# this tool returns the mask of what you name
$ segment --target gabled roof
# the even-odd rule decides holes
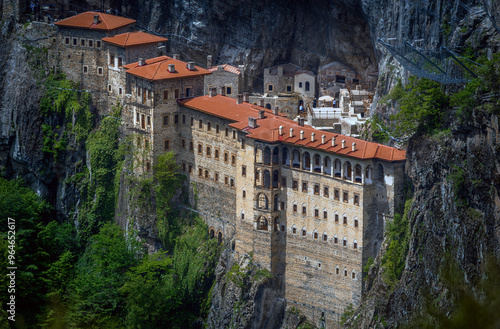
[[[109,14],[97,12],[85,12],[62,20],[55,23],[56,26],[65,27],[88,29],[105,31],[109,31],[132,24],[136,22],[135,20]],[[99,16],[99,20],[97,24],[94,23],[94,18],[95,14]]]
[[[187,68],[188,63],[166,56],[161,56],[151,59],[145,60],[145,65],[140,66],[138,61],[124,66],[126,73],[149,80],[154,81],[171,79],[175,79],[193,76],[197,76],[211,74],[211,72],[196,65],[192,71]],[[175,64],[175,72],[169,72],[169,64]]]
[[[241,70],[239,68],[232,66],[228,64],[221,64],[223,65],[214,66],[208,69],[211,72],[217,71],[219,66],[222,66],[223,70],[234,74],[239,75],[241,74]]]
[[[107,37],[102,39],[102,41],[109,43],[116,46],[124,48],[133,46],[166,42],[168,39],[140,31],[135,32],[129,32],[121,34],[116,35],[112,37]]]
[[[388,161],[405,161],[406,151],[376,143],[369,142],[343,135],[318,130],[308,125],[300,126],[294,121],[282,116],[273,114],[271,110],[246,103],[236,104],[236,100],[225,96],[217,95],[212,97],[204,96],[180,100],[180,104],[186,107],[218,117],[233,121],[229,126],[248,133],[247,137],[271,143],[279,142],[302,146],[309,148],[360,159],[378,159]],[[258,118],[260,109],[265,111],[265,119],[257,119],[257,128],[248,127],[248,117]],[[279,134],[279,126],[283,126],[283,135]],[[304,131],[304,138],[300,140],[300,131]],[[311,141],[311,133],[315,133],[315,141]],[[346,142],[346,147],[342,149],[342,139]],[[352,152],[352,143],[356,143],[356,149]],[[293,128],[293,137],[290,137],[290,128]],[[325,135],[325,144],[322,143],[322,135]],[[335,138],[335,145],[332,147],[332,138]]]

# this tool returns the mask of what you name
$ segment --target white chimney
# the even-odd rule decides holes
[[[326,136],[324,135],[322,135],[322,144],[325,144]]]
[[[170,73],[174,73],[175,71],[175,64],[168,64],[168,70]]]
[[[173,59],[179,60],[180,59],[180,55],[178,54],[174,54],[172,55]]]
[[[314,142],[315,140],[315,133],[313,133],[315,132],[311,133],[311,142]]]
[[[346,148],[345,147],[345,142],[346,144],[345,140],[342,140],[342,149]]]
[[[256,128],[257,126],[257,119],[252,117],[248,117],[248,126],[251,128]]]
[[[300,132],[300,140],[303,140],[304,138],[304,132],[302,129]]]
[[[294,132],[293,128],[290,128],[290,138],[294,137],[293,136],[293,130]]]
[[[335,146],[335,137],[332,137],[332,146]]]
[[[188,62],[187,66],[188,70],[193,71],[195,70],[195,63],[193,62]]]
[[[283,135],[283,126],[279,126],[279,134],[280,136]]]
[[[356,144],[354,141],[352,144],[352,151],[355,151],[356,149]]]
[[[259,110],[259,119],[264,119],[265,117],[265,110],[261,110],[263,109]]]
[[[247,102],[248,104],[249,100],[249,93],[247,92],[246,91],[243,95],[243,102]]]
[[[212,55],[208,55],[207,58],[207,69],[210,69],[212,66]]]
[[[94,24],[98,24],[99,22],[99,15],[94,15]]]
[[[145,62],[143,58],[139,58],[138,64],[140,65],[138,66],[142,66],[145,65]]]
[[[237,100],[236,104],[242,104],[243,100],[243,96],[242,94],[238,94],[237,96]]]

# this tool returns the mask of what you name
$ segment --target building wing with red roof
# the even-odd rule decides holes
[[[136,22],[135,20],[118,16],[97,12],[85,12],[62,20],[55,23],[56,26],[63,27],[86,29],[105,31],[110,31],[133,24]]]
[[[152,81],[158,81],[162,80],[175,79],[206,75],[212,73],[208,70],[167,56],[158,57],[146,60],[143,65],[139,65],[139,62],[132,63],[124,66],[128,74]],[[188,66],[192,65],[191,68]]]
[[[238,105],[234,99],[219,95],[213,97],[205,96],[181,100],[180,104],[186,107],[232,121],[231,127],[247,132],[249,138],[255,139],[271,143],[279,142],[296,145],[360,159],[377,159],[392,162],[406,160],[406,151],[380,144],[366,141],[343,135],[319,130],[307,125],[299,126],[297,122],[278,115],[273,114],[270,110],[244,102]],[[254,129],[248,126],[248,117],[258,118],[261,110],[265,111],[265,118],[257,120],[257,125]],[[280,125],[282,129],[282,135],[278,134]],[[294,130],[290,138],[290,129]],[[355,151],[351,146],[355,142]],[[300,131],[304,132],[301,140]],[[323,134],[326,138],[323,144]],[[342,141],[346,142],[342,148]],[[335,142],[332,147],[332,138]]]
[[[228,64],[221,64],[223,65],[214,66],[208,69],[211,72],[217,71],[220,66],[221,66],[223,70],[234,74],[239,75],[241,74],[241,70],[239,68],[232,66]]]
[[[119,47],[124,48],[141,45],[152,44],[157,43],[164,42],[168,41],[168,39],[140,31],[135,32],[129,32],[116,35],[112,37],[108,37],[101,39],[105,42]]]

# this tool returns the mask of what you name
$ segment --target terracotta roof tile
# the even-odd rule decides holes
[[[108,31],[112,30],[132,24],[136,22],[135,20],[109,14],[97,12],[85,12],[62,20],[55,23],[56,26],[89,29]],[[99,15],[99,20],[97,24],[94,24],[94,15]]]
[[[150,44],[162,42],[166,42],[168,39],[140,31],[135,32],[129,32],[121,34],[116,35],[112,37],[107,37],[102,39],[103,41],[123,48],[140,45]]]
[[[241,70],[239,68],[232,66],[228,64],[221,64],[223,65],[219,65],[219,66],[223,66],[223,70],[227,71],[228,72],[233,73],[237,75],[239,75],[241,74]],[[211,72],[213,72],[217,70],[218,68],[218,66],[214,66],[212,68],[208,69]]]
[[[365,141],[351,137],[319,130],[307,125],[303,126],[299,126],[297,122],[293,121],[281,116],[272,114],[272,111],[264,108],[247,103],[237,104],[234,98],[218,95],[213,97],[207,96],[203,96],[180,100],[179,103],[184,106],[198,111],[203,112],[232,121],[230,126],[248,133],[247,137],[272,143],[282,142],[286,144],[300,145],[309,148],[322,150],[330,153],[339,154],[355,158],[364,159],[368,159],[375,158],[387,161],[404,161],[406,157],[406,151],[379,144]],[[248,117],[258,118],[259,110],[265,110],[265,119],[257,119],[257,128],[251,128],[248,125]],[[283,134],[279,136],[279,126],[283,126]],[[300,132],[304,130],[304,138],[300,140]],[[315,132],[315,141],[311,141],[311,134]],[[352,151],[352,142],[356,143],[355,151]],[[293,136],[290,138],[290,129],[293,128]],[[325,135],[325,144],[322,143],[322,135]],[[332,138],[335,138],[335,145],[332,147]],[[342,148],[342,140],[345,140],[345,148]]]
[[[132,63],[124,66],[126,73],[153,81],[182,78],[192,76],[197,76],[211,74],[211,72],[203,68],[196,66],[194,70],[189,70],[187,67],[187,63],[167,56],[162,56],[146,60],[144,65],[140,67],[138,62]],[[169,72],[169,64],[175,64],[175,72]]]

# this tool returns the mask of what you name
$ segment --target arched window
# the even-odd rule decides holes
[[[218,242],[220,245],[223,241],[223,235],[221,231],[219,231],[218,234]]]
[[[210,228],[209,232],[209,236],[211,239],[215,237],[215,232],[214,228]]]
[[[295,168],[300,168],[300,152],[297,150],[293,150],[292,155],[292,166]]]
[[[289,154],[288,149],[287,147],[283,147],[282,152],[282,164],[285,165],[289,166],[290,164]]]
[[[264,176],[263,183],[264,188],[270,188],[271,184],[271,179],[269,170],[265,170],[264,172]]]
[[[302,169],[306,170],[310,170],[311,168],[311,161],[310,154],[308,152],[304,152],[303,157],[303,164]]]
[[[344,276],[347,277],[347,269],[344,269]]]
[[[314,230],[313,233],[313,238],[314,240],[318,240],[319,235],[318,234],[317,230]]]
[[[263,162],[265,165],[269,165],[271,161],[271,149],[269,147],[265,147],[264,150],[264,158]]]
[[[353,243],[353,249],[357,250],[358,245],[357,244],[357,240],[354,240]]]
[[[279,163],[279,147],[275,147],[273,150],[272,155],[272,164],[274,165],[278,165]]]
[[[268,200],[267,196],[263,193],[260,193],[258,196],[258,208],[261,209],[268,209]]]
[[[273,188],[278,188],[279,184],[279,172],[278,170],[274,170],[273,173],[273,179],[272,184]]]
[[[323,173],[327,175],[331,175],[332,171],[331,168],[331,164],[332,164],[331,160],[329,156],[326,156],[324,159],[323,163],[324,163],[323,169]]]
[[[258,219],[257,226],[257,230],[267,231],[268,229],[268,220],[264,216],[260,216]]]
[[[268,109],[271,109],[271,104],[269,103],[267,103],[265,107]]]
[[[352,279],[356,280],[354,279],[356,279],[356,275],[354,271],[352,273]]]
[[[357,164],[356,164],[354,168],[355,177],[354,177],[356,182],[361,183],[362,181],[362,169],[361,165]]]
[[[335,159],[334,163],[335,177],[341,177],[341,163],[339,159]]]
[[[321,158],[319,154],[316,154],[314,155],[313,166],[314,164],[313,168],[314,172],[321,173]]]
[[[336,271],[335,272],[338,276],[340,271],[340,270],[338,266],[336,266]]]
[[[347,160],[344,164],[344,179],[348,180],[352,180],[352,167],[350,162],[348,161]]]
[[[311,82],[307,81],[305,83],[305,91],[307,91],[305,92],[310,91],[310,83]]]

